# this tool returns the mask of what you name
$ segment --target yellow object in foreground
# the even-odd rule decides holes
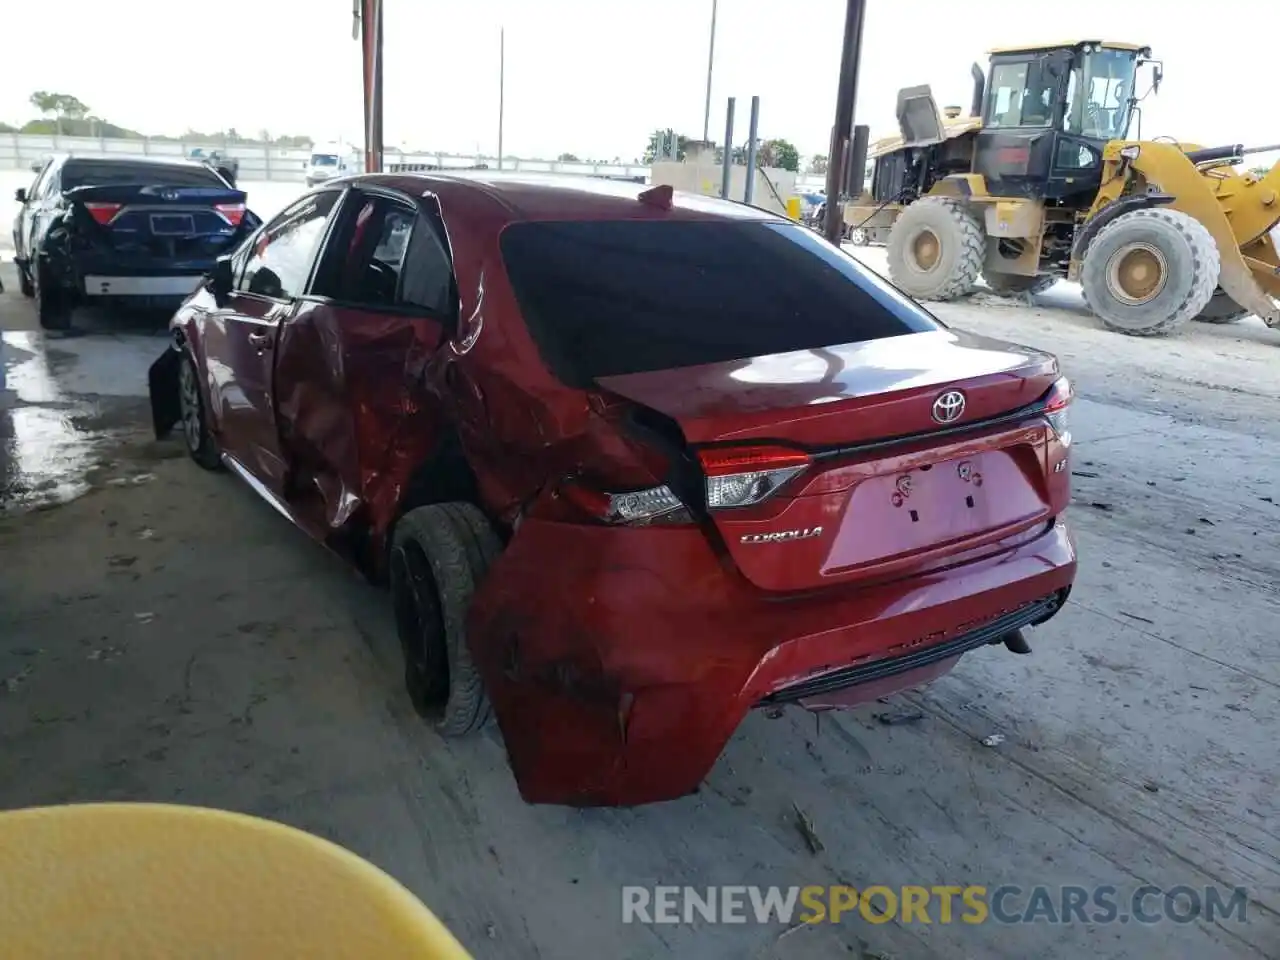
[[[473,960],[434,915],[397,881],[350,852],[304,832],[269,821],[211,809],[151,804],[86,804],[0,812],[0,956],[17,960],[196,958],[308,958],[359,958],[363,960]]]

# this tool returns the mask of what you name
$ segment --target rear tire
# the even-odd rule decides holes
[[[986,247],[985,235],[979,221],[961,203],[948,198],[926,197],[906,207],[893,225],[888,242],[888,268],[891,280],[903,291],[920,300],[944,301],[959,298],[972,292],[982,269]]]
[[[35,300],[39,324],[43,329],[51,331],[65,331],[71,327],[71,308],[65,295],[51,282],[46,269],[37,262],[35,266],[35,281],[33,285],[32,294]]]
[[[1147,208],[1124,214],[1102,228],[1086,250],[1081,275],[1082,290],[1087,306],[1109,329],[1131,336],[1163,336],[1200,314],[1210,302],[1217,287],[1221,268],[1219,251],[1209,229],[1188,214],[1163,208]]]
[[[389,560],[391,589],[396,625],[405,659],[405,683],[415,710],[443,736],[458,737],[480,729],[488,723],[493,712],[467,643],[466,619],[475,591],[502,546],[486,517],[472,504],[455,502],[418,507],[402,516],[394,529]]]
[[[1199,322],[1215,324],[1226,324],[1235,322],[1249,315],[1250,311],[1241,307],[1220,288],[1214,292],[1207,306],[1194,319]]]
[[[17,270],[18,274],[19,288],[22,295],[28,298],[33,298],[35,295],[35,288],[27,269],[22,266],[18,266]]]
[[[1027,276],[987,272],[984,277],[987,286],[993,294],[1004,297],[1033,296],[1048,290],[1057,283],[1060,278],[1055,275],[1047,275]]]
[[[178,380],[180,419],[184,443],[191,458],[199,465],[208,470],[219,470],[222,465],[220,449],[209,428],[206,404],[199,386],[199,378],[194,360],[190,353],[184,350],[180,363]]]

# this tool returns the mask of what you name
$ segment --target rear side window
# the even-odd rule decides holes
[[[197,165],[168,165],[161,163],[132,163],[125,161],[86,159],[74,159],[66,163],[62,171],[62,185],[64,190],[85,186],[97,186],[113,184],[137,184],[185,187],[227,187],[218,174],[209,168]]]
[[[666,221],[523,222],[506,227],[501,237],[502,254],[525,320],[545,362],[559,379],[574,387],[587,387],[595,377],[676,368],[870,340],[941,328],[936,320],[886,282],[803,227],[787,222]]]

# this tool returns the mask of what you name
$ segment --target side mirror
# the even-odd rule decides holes
[[[27,192],[25,188],[17,188],[14,195],[16,202],[24,205],[27,201]]]
[[[30,164],[30,170],[34,173],[40,173],[44,167],[44,163],[38,160],[34,161]]]
[[[209,287],[217,304],[221,305],[231,293],[233,281],[231,258],[228,254],[217,259],[210,275]]]
[[[1154,67],[1153,80],[1153,91],[1158,92],[1163,76],[1162,69],[1158,66]]]

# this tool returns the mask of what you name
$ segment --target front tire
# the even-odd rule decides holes
[[[1214,324],[1226,324],[1235,322],[1249,315],[1250,311],[1239,306],[1226,292],[1219,288],[1214,293],[1207,306],[1193,319],[1199,322]]]
[[[389,562],[392,602],[405,662],[405,683],[415,710],[443,736],[458,737],[480,729],[488,723],[493,713],[479,672],[472,659],[466,636],[466,619],[474,593],[502,546],[485,516],[472,504],[456,502],[423,506],[407,512],[394,527]]]
[[[184,350],[180,363],[178,381],[180,418],[184,444],[191,458],[199,465],[208,470],[216,470],[221,468],[221,453],[217,443],[210,430],[206,407],[199,385],[199,379],[193,357]]]
[[[920,300],[945,301],[969,295],[975,287],[985,258],[985,236],[979,221],[961,203],[948,198],[926,197],[911,204],[900,214],[891,231],[888,243],[888,268],[891,280],[903,291]]]
[[[1082,290],[1087,306],[1109,329],[1131,336],[1163,336],[1205,311],[1217,287],[1220,271],[1220,255],[1213,237],[1202,223],[1181,211],[1159,208],[1147,208],[1124,214],[1102,228],[1086,250],[1081,275]]]

